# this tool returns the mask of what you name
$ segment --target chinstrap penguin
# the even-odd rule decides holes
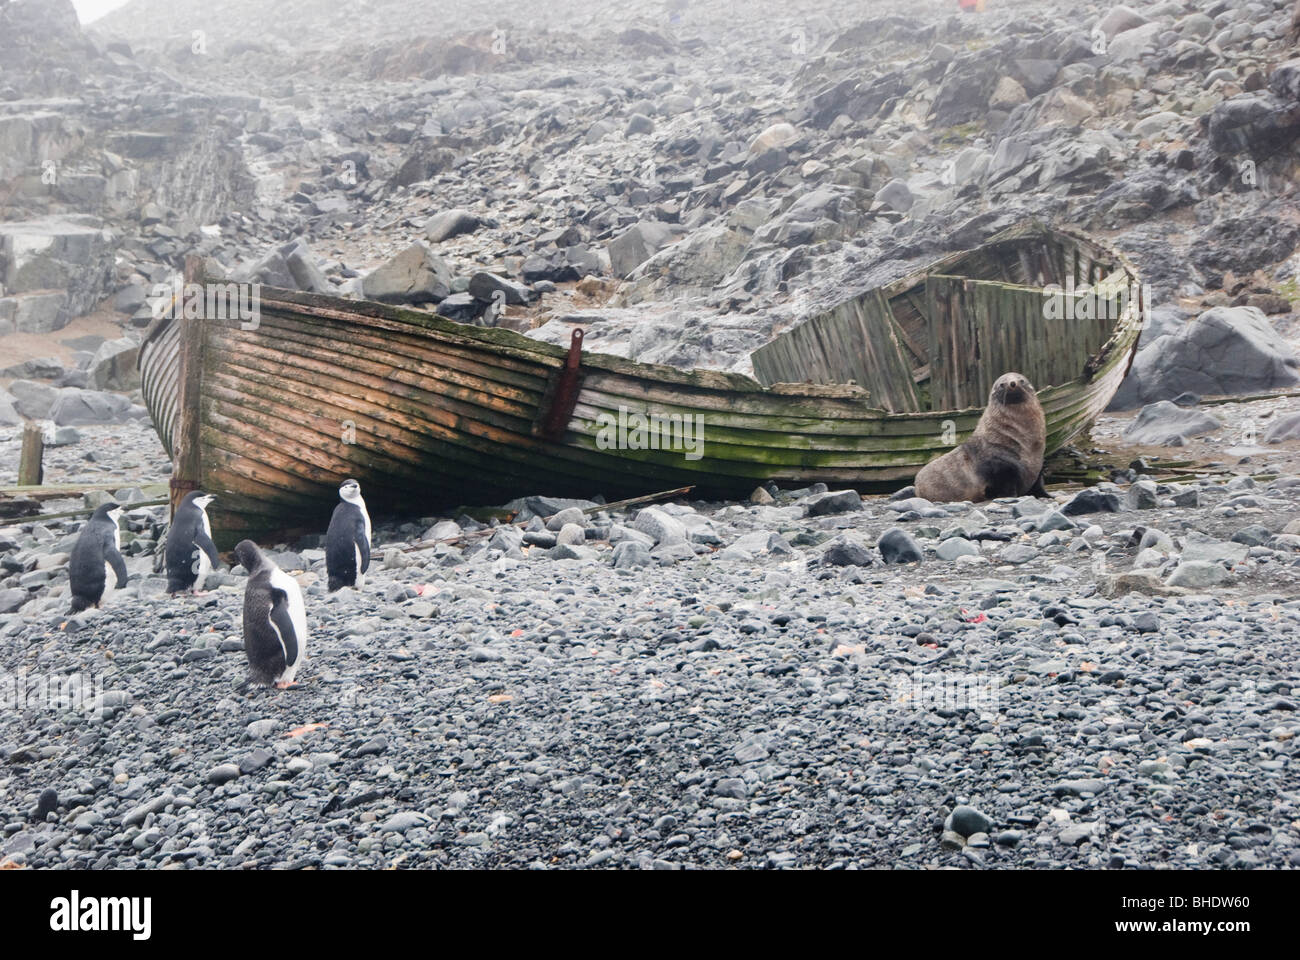
[[[165,555],[169,594],[189,589],[196,593],[202,591],[204,582],[209,572],[219,565],[219,557],[211,536],[211,527],[205,508],[216,498],[199,490],[186,495],[177,509],[166,538]]]
[[[293,685],[296,673],[304,659],[307,631],[304,600],[299,585],[272,561],[250,540],[243,540],[234,548],[235,559],[248,571],[243,610],[243,631],[245,651],[252,679],[258,683],[283,689]]]
[[[372,526],[357,480],[348,479],[339,487],[341,502],[335,507],[326,535],[326,562],[328,577],[328,590],[332,592],[348,585],[360,590],[364,584],[363,574],[369,569]]]
[[[98,507],[82,529],[70,555],[69,574],[72,598],[71,613],[78,613],[90,607],[98,607],[108,591],[125,587],[128,574],[120,549],[120,534],[119,521],[122,509],[119,504],[111,502]],[[115,586],[110,586],[110,572]]]

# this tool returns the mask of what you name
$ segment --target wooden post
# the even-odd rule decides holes
[[[190,254],[185,260],[184,279],[185,287],[174,307],[176,314],[173,320],[179,332],[179,354],[176,438],[170,494],[172,516],[185,495],[200,487],[202,466],[199,440],[204,328],[201,308],[199,318],[185,317],[185,301],[191,290],[190,284],[204,284],[203,258]]]
[[[43,484],[43,465],[44,435],[41,426],[29,423],[24,426],[21,447],[18,480],[19,486],[33,486]]]

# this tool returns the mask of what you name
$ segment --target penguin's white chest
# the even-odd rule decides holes
[[[105,583],[103,592],[101,596],[101,603],[107,600],[110,595],[115,592],[117,583],[117,575],[111,562],[105,559],[104,563],[105,573]],[[113,531],[113,546],[116,553],[121,553],[121,530],[114,522]]]
[[[203,589],[203,585],[208,575],[211,571],[211,563],[207,553],[200,548],[196,548],[195,552],[196,562],[196,578],[192,590],[198,592]]]
[[[304,660],[307,640],[307,626],[305,614],[305,605],[299,585],[295,580],[282,570],[276,569],[271,574],[271,585],[283,591],[287,595],[290,618],[295,632],[297,655],[293,662],[287,663],[285,671],[281,678],[282,682],[292,682],[297,670]]]
[[[212,569],[211,561],[207,553],[195,543],[193,556],[193,569],[195,573],[195,581],[191,589],[194,593],[201,592],[207,577]],[[205,511],[200,508],[201,525],[206,536],[211,540],[211,529],[209,520]]]

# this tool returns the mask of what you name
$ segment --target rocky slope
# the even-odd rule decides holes
[[[273,8],[252,2],[160,4],[137,0],[66,43],[84,45],[79,77],[53,66],[29,78],[33,89],[77,89],[73,101],[39,101],[21,90],[3,109],[30,152],[7,151],[10,168],[23,170],[4,216],[95,214],[113,234],[117,264],[92,286],[134,311],[140,293],[196,248],[239,275],[360,295],[360,276],[417,242],[446,266],[443,287],[404,294],[458,318],[483,320],[488,302],[467,292],[473,275],[489,271],[521,285],[499,322],[563,343],[572,322],[588,325],[592,348],[685,366],[747,369],[747,353],[779,330],[920,258],[973,243],[1025,215],[1076,223],[1107,236],[1135,259],[1159,304],[1193,315],[1212,305],[1254,304],[1273,316],[1290,314],[1300,225],[1293,209],[1300,116],[1288,2],[1166,2],[1141,9],[1009,0],[976,17],[934,0],[850,23],[820,2],[754,4],[744,19],[725,3],[670,4],[629,18],[618,4],[561,4],[533,23],[506,4],[430,5],[388,0],[338,12],[317,0]],[[283,264],[288,241],[311,248],[296,275]],[[56,184],[41,183],[37,158],[58,164]]]

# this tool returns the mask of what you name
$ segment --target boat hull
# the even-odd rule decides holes
[[[891,413],[852,387],[764,387],[751,378],[712,371],[691,372],[581,352],[579,372],[566,383],[567,350],[504,330],[465,326],[422,311],[263,287],[256,329],[236,318],[156,320],[140,353],[144,396],[175,466],[174,493],[198,487],[219,496],[211,515],[218,545],[325,527],[343,478],[358,479],[373,514],[429,516],[462,504],[494,504],[528,494],[615,499],[691,484],[700,498],[743,498],[766,480],[793,487],[817,482],[875,492],[896,489],[975,428],[981,408]],[[1049,453],[1079,434],[1105,408],[1125,375],[1138,336],[1136,317],[1126,317],[1080,376],[1039,391],[1047,418]]]

